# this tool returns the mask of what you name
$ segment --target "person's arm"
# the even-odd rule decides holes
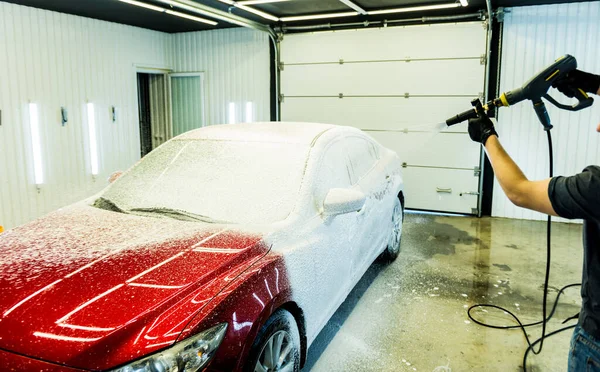
[[[539,181],[530,181],[512,159],[505,151],[496,135],[490,135],[485,142],[485,148],[495,173],[496,178],[510,201],[517,206],[556,216],[558,215],[554,210],[548,194],[548,187],[550,182],[550,178]]]

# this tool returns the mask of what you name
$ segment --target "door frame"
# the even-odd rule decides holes
[[[172,78],[183,77],[199,77],[201,86],[200,88],[202,97],[201,104],[201,110],[202,122],[203,126],[208,126],[207,117],[208,119],[206,102],[205,71],[199,71],[195,72],[187,72],[167,73],[168,80],[167,87],[167,95],[169,102],[169,119],[170,135],[172,139],[173,133],[173,121],[172,114],[173,116],[172,103]]]

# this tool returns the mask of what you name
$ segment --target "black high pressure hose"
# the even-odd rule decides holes
[[[528,345],[523,357],[523,372],[527,371],[526,363],[528,355],[530,351],[537,355],[542,351],[543,343],[545,339],[566,330],[574,328],[577,325],[572,325],[561,328],[546,335],[546,327],[547,323],[555,313],[561,294],[568,288],[582,285],[579,283],[574,283],[561,288],[557,295],[550,314],[546,317],[547,311],[547,298],[549,282],[551,258],[551,215],[547,216],[547,251],[546,268],[544,286],[542,311],[543,313],[543,320],[531,323],[523,324],[517,316],[507,309],[493,304],[477,304],[470,307],[467,312],[469,318],[475,323],[485,327],[497,329],[511,329],[520,328],[524,335]],[[518,325],[506,326],[497,326],[484,323],[475,319],[471,314],[471,310],[475,308],[483,308],[485,307],[498,309],[508,314],[518,323]],[[529,338],[525,328],[542,324],[542,336],[532,343]],[[553,178],[553,152],[552,139],[550,130],[546,130],[548,142],[549,154],[549,177]],[[537,351],[533,348],[539,343],[539,347]]]

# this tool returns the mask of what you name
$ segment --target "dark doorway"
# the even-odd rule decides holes
[[[152,151],[153,147],[152,140],[152,124],[151,117],[150,94],[150,74],[137,73],[138,93],[139,121],[140,137],[140,141],[141,157],[143,157],[147,154]]]

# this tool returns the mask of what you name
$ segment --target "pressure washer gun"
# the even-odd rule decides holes
[[[547,93],[554,82],[566,76],[567,73],[577,68],[577,62],[574,56],[568,55],[564,55],[532,78],[521,87],[504,93],[498,98],[494,99],[483,105],[479,99],[476,99],[471,102],[474,108],[457,115],[447,120],[446,125],[451,126],[460,123],[469,119],[476,118],[494,107],[506,107],[516,104],[526,99],[532,101],[534,109],[541,123],[547,132],[552,128],[551,122],[542,97],[560,109],[571,111],[578,111],[591,106],[593,103],[593,98],[589,97],[586,92],[579,88],[572,90],[571,95],[577,99],[578,103],[572,106],[559,103]]]

